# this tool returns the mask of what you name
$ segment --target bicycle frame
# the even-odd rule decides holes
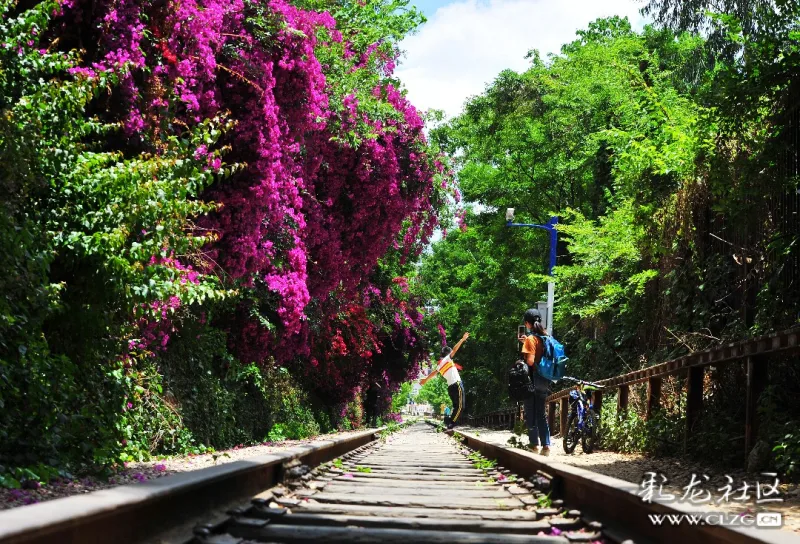
[[[571,405],[572,412],[577,416],[577,429],[580,433],[583,431],[585,422],[585,415],[592,406],[591,402],[587,398],[582,389],[582,385],[578,385],[570,395],[572,400]]]
[[[564,378],[575,383],[574,388],[569,392],[570,404],[570,409],[568,417],[569,425],[568,429],[570,432],[564,435],[564,447],[567,454],[572,453],[579,440],[583,445],[584,453],[590,453],[593,449],[593,442],[588,444],[586,440],[595,438],[598,421],[596,416],[594,416],[593,403],[586,394],[586,390],[603,389],[601,385],[569,377]],[[567,446],[568,439],[576,442],[571,446]]]
[[[570,409],[571,413],[576,415],[578,419],[577,424],[577,430],[580,434],[584,429],[586,413],[594,408],[593,403],[587,396],[584,389],[588,385],[592,390],[597,389],[603,389],[600,385],[569,377],[564,378],[576,382],[574,389],[570,394],[571,401],[571,405]]]

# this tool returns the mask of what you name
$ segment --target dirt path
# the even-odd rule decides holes
[[[653,458],[638,454],[625,454],[607,451],[597,451],[591,454],[584,454],[579,445],[571,456],[564,453],[561,438],[552,438],[550,458],[559,462],[642,485],[649,472],[663,474],[668,480],[663,489],[663,495],[674,494],[676,501],[688,496],[686,487],[692,482],[692,474],[702,483],[691,490],[708,489],[711,495],[708,511],[736,514],[763,512],[779,512],[783,514],[783,530],[800,534],[800,486],[780,484],[783,501],[756,504],[756,482],[760,482],[764,492],[775,483],[773,477],[748,474],[743,471],[727,471],[713,467],[712,463],[702,464],[677,458]],[[464,431],[476,433],[482,439],[498,445],[508,446],[508,441],[514,434],[509,431],[498,431],[480,428],[462,427]],[[745,482],[750,486],[747,491],[751,500],[741,501],[732,500],[742,494],[741,490]],[[728,501],[721,501],[727,484],[733,487]],[[518,437],[524,444],[528,443],[527,436]],[[727,480],[725,476],[730,476],[732,483]],[[710,477],[707,483],[703,475]],[[659,476],[656,483],[662,483]],[[704,498],[708,495],[695,495]]]
[[[126,484],[141,482],[177,473],[192,471],[248,458],[277,452],[301,445],[357,434],[360,430],[356,431],[328,434],[305,440],[289,440],[275,443],[269,442],[249,447],[238,447],[209,454],[171,457],[167,459],[140,463],[126,463],[124,468],[107,480],[94,477],[87,477],[71,480],[61,480],[53,481],[36,489],[12,489],[0,488],[0,510],[8,509],[73,495],[81,494]]]

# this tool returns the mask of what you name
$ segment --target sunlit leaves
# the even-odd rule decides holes
[[[644,244],[645,230],[637,221],[633,202],[629,199],[597,221],[588,220],[581,214],[573,210],[565,211],[566,221],[558,228],[568,242],[572,261],[570,266],[556,267],[555,274],[559,280],[559,300],[570,311],[581,317],[595,317],[611,310],[625,312],[628,308],[628,301],[644,294],[645,285],[658,274],[656,270],[648,268],[641,251]]]

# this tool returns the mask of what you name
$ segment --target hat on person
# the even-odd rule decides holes
[[[530,323],[541,322],[541,314],[537,309],[531,308],[526,311],[524,315],[524,321]]]

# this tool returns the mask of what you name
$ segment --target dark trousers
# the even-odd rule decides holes
[[[377,427],[378,407],[378,395],[373,391],[371,390],[367,393],[365,405],[365,414],[366,424],[371,427]]]
[[[452,403],[451,415],[445,418],[445,423],[454,425],[458,423],[463,413],[465,405],[465,397],[463,383],[460,381],[448,386],[448,393]]]
[[[530,444],[531,447],[537,447],[541,444],[543,446],[550,446],[550,432],[547,420],[546,409],[546,399],[549,393],[549,384],[540,380],[534,380],[535,386],[535,391],[533,395],[524,401],[525,416]]]
[[[366,424],[370,427],[377,427],[377,410],[375,405],[369,405],[369,403],[366,407],[365,420]]]

